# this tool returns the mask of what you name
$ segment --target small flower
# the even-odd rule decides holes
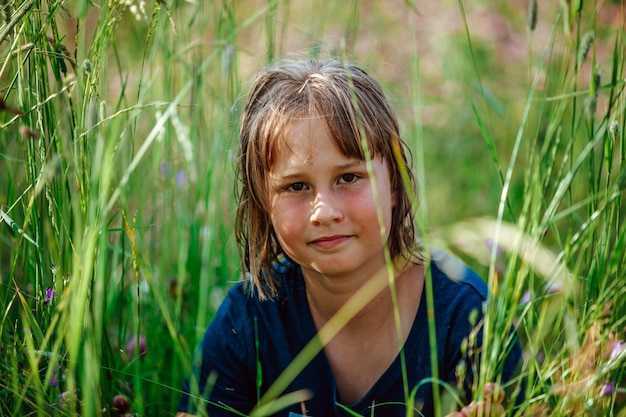
[[[177,185],[179,188],[183,188],[186,185],[187,181],[187,175],[185,171],[181,169],[177,171],[176,180]]]
[[[166,161],[161,161],[159,167],[159,172],[161,176],[161,177],[166,178],[170,176],[171,174],[172,168],[170,164]]]
[[[56,291],[53,291],[55,290],[51,288],[47,288],[46,291],[44,302],[48,306],[57,295]]]
[[[489,250],[493,252],[495,249],[496,255],[497,256],[499,256],[503,254],[503,253],[502,249],[498,246],[496,246],[494,240],[489,238],[485,240],[485,243],[489,249]]]
[[[610,395],[615,392],[616,385],[614,381],[609,381],[611,382],[604,382],[601,387],[601,395],[605,396]]]
[[[136,356],[137,337],[132,337],[126,342],[125,348],[127,355],[132,358]],[[147,345],[145,337],[141,334],[139,337],[139,349],[138,353],[140,357],[144,357],[147,352]]]
[[[113,399],[113,406],[120,415],[122,415],[126,413],[130,408],[130,404],[126,398],[122,395],[117,394]]]
[[[54,367],[53,373],[50,380],[50,386],[55,388],[58,387],[58,373],[61,368],[61,366],[58,366]]]
[[[545,356],[543,352],[538,352],[536,356],[536,360],[539,365],[542,365],[545,361]]]
[[[69,405],[78,402],[78,397],[75,392],[73,395],[72,393],[68,391],[64,391],[58,395],[57,404],[56,403],[57,408],[61,409],[65,408]]]
[[[520,299],[520,304],[523,305],[529,303],[531,300],[531,292],[528,290],[526,290],[522,295]]]

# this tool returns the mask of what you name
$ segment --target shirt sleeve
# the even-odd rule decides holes
[[[437,339],[443,345],[437,346],[444,352],[442,378],[449,383],[457,384],[463,379],[460,393],[465,396],[464,400],[468,402],[472,400],[471,396],[473,391],[483,346],[483,330],[482,325],[484,304],[487,298],[488,289],[484,281],[473,271],[459,262],[450,259],[449,254],[445,262],[438,262],[440,276],[438,281],[441,285],[438,299],[440,303],[437,307],[442,313],[441,322],[448,324],[439,329],[441,333]],[[510,329],[508,336],[502,339],[509,341],[508,345],[502,347],[506,354],[494,359],[499,362],[489,364],[496,367],[496,373],[501,375],[501,381],[493,381],[508,385],[515,385],[515,383],[510,384],[517,376],[522,359],[522,350],[515,329]]]
[[[183,392],[177,410],[193,414],[204,406],[211,417],[227,417],[249,413],[257,401],[256,387],[255,383],[254,322],[245,311],[245,297],[239,285],[230,290],[208,328],[195,354],[191,373],[183,383]]]

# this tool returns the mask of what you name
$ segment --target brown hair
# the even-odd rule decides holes
[[[396,115],[378,82],[357,66],[334,60],[307,60],[303,61],[282,61],[279,65],[262,71],[253,79],[252,87],[244,108],[239,141],[239,157],[237,171],[240,183],[235,231],[244,268],[262,299],[276,295],[277,283],[272,270],[279,257],[284,254],[275,236],[269,214],[267,179],[270,168],[270,154],[275,143],[281,139],[287,125],[296,118],[311,116],[323,117],[341,152],[348,157],[367,159],[360,138],[364,137],[372,157],[380,156],[388,163],[392,188],[397,194],[397,205],[393,208],[388,247],[392,258],[401,254],[407,256],[418,253],[411,198],[403,183],[401,173],[405,172],[415,192],[415,181],[407,160],[410,153],[400,136]]]

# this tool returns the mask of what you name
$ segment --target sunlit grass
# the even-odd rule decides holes
[[[482,60],[485,49],[469,16],[458,39],[456,62],[467,62],[461,82],[468,100],[465,119],[441,115],[451,126],[437,130],[417,116],[432,103],[432,86],[422,80],[421,69],[429,58],[410,52],[401,78],[384,72],[386,61],[400,62],[405,56],[367,54],[359,39],[368,37],[370,14],[355,13],[369,5],[349,1],[344,7],[326,5],[302,27],[303,10],[287,2],[140,3],[110,2],[103,5],[5,1],[1,3],[0,48],[0,354],[0,415],[117,415],[113,398],[122,394],[137,415],[172,415],[183,379],[190,370],[193,352],[229,282],[239,279],[239,262],[232,231],[234,210],[233,157],[245,80],[264,63],[294,51],[354,57],[394,93],[413,86],[407,96],[395,96],[419,174],[419,226],[427,243],[448,248],[483,273],[493,291],[484,324],[486,339],[476,394],[484,383],[496,379],[511,340],[507,329],[516,325],[525,348],[525,402],[511,415],[625,415],[624,385],[626,294],[623,278],[626,262],[623,192],[625,185],[624,19],[607,29],[595,25],[603,8],[625,13],[611,2],[544,10],[539,2],[537,29],[550,27],[545,45],[526,28],[528,79],[519,83],[514,104],[498,101],[498,82],[507,83],[507,63],[494,63],[492,73]],[[459,194],[458,205],[487,207],[477,219],[474,207],[447,209],[429,183],[432,150],[443,156],[436,176],[448,172],[451,179],[466,178],[471,194],[456,182],[438,184]],[[489,165],[476,166],[440,150],[462,145],[488,157]],[[281,382],[256,411],[259,416],[303,397],[282,397]],[[422,27],[415,9],[407,3],[402,12],[411,16],[407,33]],[[302,367],[321,346],[315,343],[292,368]],[[429,218],[443,219],[449,209],[448,225],[429,226]],[[396,43],[418,49],[420,43],[399,38]],[[501,9],[507,20],[526,22],[526,16],[514,16]],[[470,4],[450,4],[457,15]],[[467,134],[462,138],[449,137],[458,130]],[[322,340],[338,328],[329,327]],[[341,326],[343,315],[333,325]]]

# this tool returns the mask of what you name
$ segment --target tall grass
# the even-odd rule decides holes
[[[61,3],[37,3],[8,34],[2,78],[10,81],[3,98],[19,110],[19,114],[3,113],[3,212],[25,232],[3,237],[2,297],[2,381],[1,415],[111,414],[115,394],[126,396],[140,416],[175,409],[178,385],[190,368],[190,354],[213,309],[208,294],[215,294],[226,281],[236,279],[236,252],[228,247],[231,209],[228,141],[232,136],[237,78],[232,42],[237,29],[228,16],[228,3],[193,16],[200,27],[215,28],[212,52],[206,54],[189,28],[173,39],[171,22],[192,23],[189,16],[156,3],[152,10],[141,11],[141,3],[110,3],[83,11],[66,9]],[[13,17],[18,4],[8,4],[6,12]],[[208,21],[215,13],[220,19],[214,26]],[[198,160],[193,152],[200,152],[209,158]]]
[[[622,196],[624,188],[624,134],[622,130],[626,108],[624,100],[624,21],[603,40],[609,44],[594,46],[596,5],[562,4],[556,14],[548,42],[532,67],[531,83],[510,159],[505,171],[499,209],[494,220],[479,219],[454,226],[451,238],[461,244],[461,250],[489,265],[488,281],[492,291],[484,326],[486,343],[481,354],[481,382],[497,379],[499,364],[510,343],[507,328],[514,324],[520,333],[526,353],[525,373],[527,377],[526,400],[517,415],[624,415],[624,372],[625,346],[623,265],[625,260]],[[523,199],[512,201],[510,191],[516,171],[523,174]],[[483,116],[476,112],[487,145],[492,149],[495,140],[483,123]],[[486,238],[490,241],[490,250],[466,250]],[[529,30],[534,30],[535,17],[529,16]],[[498,259],[500,250],[505,250],[503,266]],[[518,158],[522,152],[527,155],[525,161]],[[511,217],[515,226],[504,221]],[[531,5],[529,13],[537,13]],[[541,77],[543,86],[537,87]]]
[[[0,326],[0,415],[117,415],[126,402],[136,415],[172,415],[195,347],[229,283],[239,278],[239,263],[233,236],[233,151],[239,123],[239,98],[251,73],[265,63],[294,51],[310,50],[310,54],[344,54],[369,67],[395,97],[422,177],[430,184],[430,151],[442,156],[439,171],[454,180],[475,176],[477,180],[455,199],[461,207],[485,199],[481,209],[448,210],[455,218],[431,228],[427,219],[446,215],[437,190],[422,185],[420,223],[426,241],[450,249],[485,274],[492,291],[484,325],[485,337],[476,394],[485,382],[498,379],[501,361],[510,346],[509,327],[517,326],[527,356],[522,373],[526,378],[524,403],[511,415],[626,415],[624,386],[626,290],[623,281],[626,260],[623,192],[626,182],[624,135],[624,8],[610,3],[564,2],[553,10],[538,8],[538,22],[526,31],[526,78],[509,94],[498,90],[497,81],[510,85],[506,70],[519,75],[518,67],[484,60],[486,46],[475,34],[474,16],[462,1],[451,5],[466,27],[458,33],[457,62],[470,62],[453,78],[464,87],[466,102],[459,104],[450,95],[450,108],[461,106],[458,119],[440,132],[416,115],[433,103],[435,96],[421,74],[425,59],[416,52],[419,42],[393,56],[384,48],[368,50],[377,19],[389,23],[401,17],[379,14],[375,4],[356,1],[343,5],[327,2],[309,19],[306,6],[297,2],[136,2],[2,1],[3,22],[0,26]],[[390,32],[399,46],[421,26],[419,5],[394,5],[407,16],[405,32]],[[448,145],[471,147],[471,160],[441,152]],[[607,7],[622,18],[608,27],[596,23]],[[471,164],[477,154],[487,155],[486,178]],[[510,22],[526,22],[526,17],[500,8]],[[407,80],[416,88],[406,96],[401,95]],[[460,184],[442,183],[442,195]],[[462,140],[449,140],[458,130],[467,134]],[[404,65],[396,73],[386,61]]]

